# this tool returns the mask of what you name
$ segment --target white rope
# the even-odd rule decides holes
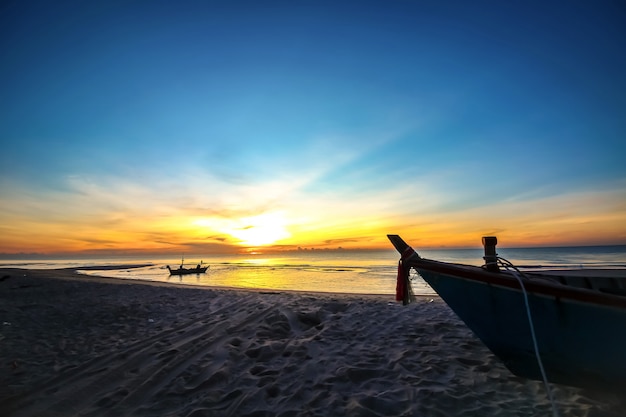
[[[552,407],[553,417],[559,417],[558,411],[553,396],[552,391],[548,382],[539,351],[536,335],[534,330],[534,326],[530,309],[527,292],[522,279],[523,273],[509,261],[501,257],[497,257],[504,268],[511,271],[513,276],[517,279],[521,287],[524,298],[527,315],[535,354],[547,394]]]

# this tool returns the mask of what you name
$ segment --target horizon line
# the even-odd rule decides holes
[[[94,250],[59,252],[0,252],[0,260],[43,259],[47,258],[88,257],[122,257],[145,256],[174,256],[171,251],[145,251],[141,249],[116,249],[112,250],[96,249]],[[223,251],[208,253],[191,252],[189,256],[250,256],[289,253],[336,252],[380,252],[384,251],[395,252],[394,247],[384,248],[348,248],[338,247],[332,248],[300,247],[293,249],[284,249],[251,247],[236,251]],[[616,244],[576,245],[558,245],[508,246],[500,246],[496,249],[503,250],[538,249],[588,248],[613,247],[626,247],[626,242]],[[441,246],[419,247],[419,251],[440,250],[482,250],[483,246]]]

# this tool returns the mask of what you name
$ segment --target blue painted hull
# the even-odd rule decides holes
[[[598,389],[626,388],[626,309],[613,306],[606,306],[554,296],[530,293],[528,297],[540,354],[548,379],[552,382]],[[516,375],[533,379],[542,379],[535,355],[522,291],[456,276],[429,271],[423,268],[415,267],[420,274],[463,321],[504,364]]]

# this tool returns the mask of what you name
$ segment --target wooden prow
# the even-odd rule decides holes
[[[387,236],[397,251],[401,254],[403,254],[410,246],[398,235],[396,235],[388,234]]]

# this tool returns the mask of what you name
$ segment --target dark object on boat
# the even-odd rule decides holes
[[[413,267],[487,347],[500,358],[511,372],[520,377],[542,380],[542,366],[547,380],[554,383],[583,387],[595,390],[608,390],[622,393],[626,392],[626,269],[598,270],[590,269],[532,272],[520,272],[495,254],[496,237],[483,238],[486,265],[482,267],[440,262],[422,258],[397,235],[387,235],[391,242],[401,255],[398,278],[399,301],[408,302],[409,270]],[[499,268],[498,261],[510,268]]]
[[[171,276],[172,275],[181,275],[196,274],[205,273],[206,271],[209,267],[208,265],[203,267],[204,266],[199,265],[194,268],[185,268],[181,265],[178,269],[171,269],[169,265],[167,265],[167,269],[169,270]]]

